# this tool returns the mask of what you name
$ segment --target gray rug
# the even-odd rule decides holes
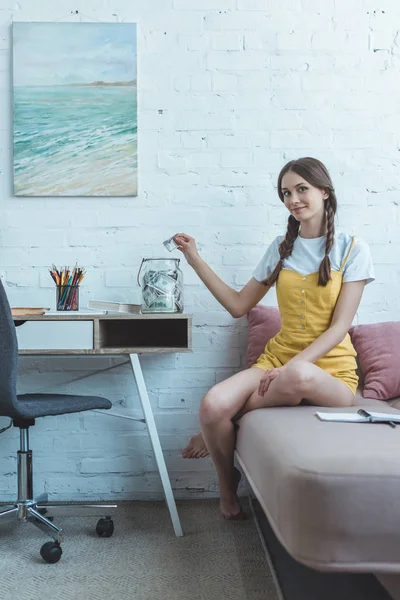
[[[0,600],[205,600],[280,600],[269,569],[261,541],[250,509],[246,508],[250,519],[240,522],[227,522],[220,518],[218,499],[206,500],[178,501],[177,504],[185,536],[177,539],[174,534],[165,502],[121,502],[114,518],[115,532],[111,538],[99,538],[95,533],[96,517],[66,517],[56,520],[64,527],[63,555],[59,563],[53,565],[45,563],[40,556],[40,546],[51,539],[30,524],[8,522],[0,527]]]

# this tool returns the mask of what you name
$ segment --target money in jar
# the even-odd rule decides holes
[[[150,259],[143,259],[138,275],[138,282],[142,291],[141,312],[146,313],[156,313],[160,312],[179,313],[183,312],[183,274],[179,267],[180,259],[148,258]]]

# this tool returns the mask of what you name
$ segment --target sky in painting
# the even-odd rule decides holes
[[[137,61],[136,56],[136,23],[24,23],[13,24],[13,42],[14,86],[46,86],[90,83],[95,81],[114,82],[123,82],[136,80]]]

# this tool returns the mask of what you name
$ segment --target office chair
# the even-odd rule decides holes
[[[16,383],[18,367],[18,348],[15,327],[4,287],[0,280],[0,415],[11,418],[11,424],[0,431],[1,433],[13,425],[20,429],[20,448],[18,452],[18,466],[17,470],[18,484],[18,500],[0,512],[0,523],[16,518],[24,522],[28,521],[52,537],[55,542],[47,542],[41,547],[40,554],[47,563],[55,563],[60,560],[62,553],[61,544],[63,531],[52,522],[54,516],[103,515],[96,525],[96,533],[103,537],[110,537],[115,529],[110,516],[116,511],[117,505],[82,505],[67,503],[48,504],[48,494],[44,493],[34,499],[33,494],[32,452],[29,448],[29,427],[33,426],[37,417],[78,412],[94,409],[109,409],[112,405],[108,399],[92,396],[34,393],[30,394],[16,395]]]

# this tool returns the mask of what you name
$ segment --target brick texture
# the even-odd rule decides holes
[[[72,7],[82,12],[74,18],[69,1],[2,0],[0,11],[0,272],[13,305],[54,305],[54,289],[47,271],[49,263],[83,263],[88,271],[80,297],[84,307],[90,297],[128,301],[137,299],[136,275],[142,258],[165,254],[160,242],[179,230],[194,235],[204,258],[227,283],[237,288],[245,284],[268,243],[285,228],[286,215],[274,188],[279,169],[290,159],[308,154],[326,162],[334,181],[339,203],[339,226],[364,238],[371,246],[378,281],[367,288],[355,322],[397,320],[400,291],[399,244],[400,218],[400,149],[399,128],[400,4],[395,0],[387,0],[382,10],[369,0],[292,0],[284,3],[250,0],[156,0],[148,7],[138,0],[77,0]],[[12,198],[11,21],[52,21],[62,19],[72,21],[138,22],[139,197],[135,198]],[[210,461],[184,461],[179,457],[182,446],[198,426],[197,408],[206,389],[244,366],[246,319],[234,320],[221,308],[185,263],[185,311],[194,314],[194,354],[143,357],[143,367],[174,488],[178,497],[216,495],[215,475]],[[162,491],[145,426],[91,414],[41,419],[30,436],[36,458],[36,488],[46,487],[56,499],[162,497]],[[122,406],[131,401],[140,407],[128,365],[121,359],[22,359],[20,363],[19,392],[55,389],[105,395]],[[18,435],[13,428],[1,436],[0,501],[15,498],[15,457]],[[272,292],[264,303],[276,302]],[[116,368],[103,374],[100,370],[111,366]]]

